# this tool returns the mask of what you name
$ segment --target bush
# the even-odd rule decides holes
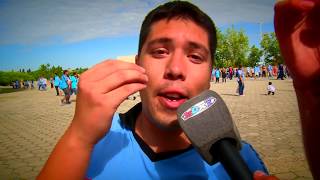
[[[35,79],[32,75],[28,73],[18,72],[12,72],[0,71],[0,85],[2,86],[6,86],[11,85],[12,82],[17,80],[21,81],[20,80],[26,81],[27,80],[35,80]]]

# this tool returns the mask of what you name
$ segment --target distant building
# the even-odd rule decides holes
[[[127,56],[119,56],[115,59],[119,60],[131,63],[135,63],[135,55],[129,55]]]
[[[135,55],[129,55],[127,56],[119,56],[115,59],[131,63],[135,63]],[[140,101],[140,96],[138,92],[136,93],[135,93],[127,97],[127,100]]]

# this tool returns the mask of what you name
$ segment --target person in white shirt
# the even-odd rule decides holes
[[[272,82],[269,82],[267,87],[268,95],[270,95],[272,93],[273,96],[275,93],[276,88],[275,90],[275,88],[272,84]]]

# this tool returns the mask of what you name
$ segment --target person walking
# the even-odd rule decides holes
[[[59,85],[61,80],[60,80],[59,76],[55,73],[54,80],[54,85],[56,92],[56,96],[59,96],[60,95],[59,90]]]
[[[77,72],[74,72],[73,75],[70,76],[71,86],[71,91],[70,95],[74,94],[77,95],[78,78],[78,76]]]
[[[226,70],[223,66],[221,73],[222,75],[222,82],[226,83],[226,79],[227,75]]]
[[[239,96],[244,96],[244,83],[243,79],[244,81],[243,74],[244,76],[242,69],[241,70],[242,66],[241,65],[237,71],[237,76],[238,74],[237,79],[239,92]]]
[[[221,72],[220,72],[219,68],[216,68],[215,72],[216,82],[214,83],[219,83],[220,76]]]
[[[63,74],[61,77],[60,86],[59,84],[60,90],[61,88],[64,93],[64,97],[65,98],[61,99],[61,103],[69,104],[71,103],[70,100],[70,96],[71,82],[69,76],[69,71],[64,69]]]
[[[230,65],[228,72],[229,70],[229,79],[232,80],[233,76],[233,69]]]

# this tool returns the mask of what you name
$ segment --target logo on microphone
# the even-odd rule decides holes
[[[181,118],[185,121],[201,113],[209,108],[216,102],[216,98],[212,97],[208,97],[208,98],[202,101],[201,101],[190,108],[182,114]]]

